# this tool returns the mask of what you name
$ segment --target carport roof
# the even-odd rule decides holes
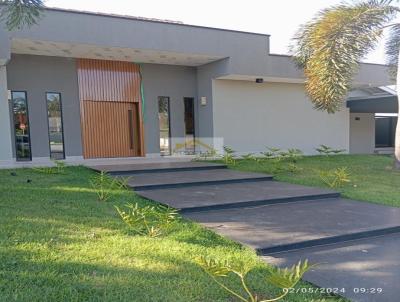
[[[350,92],[350,96],[347,100],[347,107],[350,108],[350,112],[361,113],[398,113],[398,107],[397,96],[396,91],[388,87],[368,87],[366,88],[361,88]]]

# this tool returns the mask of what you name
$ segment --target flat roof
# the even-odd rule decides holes
[[[73,9],[69,9],[53,7],[45,7],[45,10],[60,12],[81,14],[86,15],[98,16],[103,17],[108,17],[122,19],[140,21],[156,23],[160,23],[174,25],[198,28],[209,29],[214,30],[231,32],[263,36],[267,37],[271,36],[268,34],[259,33],[244,31],[228,29],[219,28],[206,26],[194,25],[184,23],[180,21],[166,20],[154,18],[139,17],[135,16],[124,15],[96,12],[80,10]]]

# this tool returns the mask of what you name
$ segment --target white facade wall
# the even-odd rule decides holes
[[[374,153],[375,147],[375,120],[374,113],[350,113],[350,153],[355,154],[370,154]]]
[[[321,144],[327,145],[334,148],[349,150],[349,111],[346,107],[336,114],[329,114],[314,109],[312,104],[305,94],[304,84],[278,83],[267,83],[259,84],[247,81],[213,80],[213,109],[214,137],[223,137],[224,143],[240,153],[265,151],[266,147],[293,148],[301,149],[305,154],[316,154],[315,148]]]

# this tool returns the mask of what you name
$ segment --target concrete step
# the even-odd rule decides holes
[[[190,161],[186,162],[180,161],[182,162],[170,162],[148,163],[119,164],[109,165],[91,165],[87,167],[97,171],[103,171],[107,172],[111,175],[131,175],[147,173],[155,173],[181,171],[185,171],[219,169],[224,169],[228,166],[222,164],[195,162]]]
[[[166,172],[140,173],[134,174],[132,178],[128,182],[130,187],[140,191],[164,188],[178,188],[190,186],[200,186],[212,184],[239,183],[243,183],[251,181],[265,181],[272,180],[273,177],[269,175],[258,173],[251,173],[236,171],[228,169],[218,169],[194,170],[188,171]]]
[[[165,188],[141,191],[137,189],[136,193],[143,197],[165,204],[180,210],[181,213],[195,212],[221,209],[236,208],[268,204],[298,202],[296,201],[329,198],[337,198],[340,194],[330,190],[303,186],[267,180],[268,181],[249,181],[241,183],[232,183],[212,184],[201,186],[194,186],[194,185],[178,188]]]
[[[304,202],[269,205],[236,209],[190,213],[185,214],[186,217],[201,223],[207,227],[212,229],[218,233],[256,249],[261,254],[269,254],[315,246],[330,244],[400,232],[400,208],[387,207],[369,203],[337,198],[335,199],[316,200]]]
[[[399,300],[400,292],[400,252],[400,234],[394,234],[376,237],[324,246],[320,246],[288,252],[279,253],[262,257],[267,263],[282,267],[286,267],[291,266],[296,263],[301,259],[308,259],[310,263],[318,263],[318,266],[306,273],[303,279],[316,285],[321,288],[340,289],[337,293],[353,301],[376,302],[391,302]]]

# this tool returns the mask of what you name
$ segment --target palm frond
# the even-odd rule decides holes
[[[209,274],[216,277],[226,277],[231,271],[232,273],[232,269],[227,261],[220,261],[215,259],[211,259],[203,256],[200,256],[195,259],[198,265],[203,268],[203,270],[207,272]]]
[[[394,24],[390,29],[389,36],[386,42],[385,49],[387,57],[387,63],[389,64],[390,68],[390,75],[394,78],[396,77],[398,61],[399,57],[400,41],[400,24]]]
[[[371,0],[363,3],[336,5],[321,11],[313,20],[301,27],[294,39],[296,45],[292,50],[297,64],[304,69],[306,80],[306,90],[317,110],[325,110],[331,114],[339,110],[351,85],[352,79],[357,70],[360,60],[375,47],[377,42],[382,35],[382,29],[389,21],[393,19],[399,8],[388,5],[389,1],[381,1]]]
[[[42,10],[44,6],[44,0],[0,0],[0,21],[5,21],[6,26],[8,30],[22,29],[25,27],[30,27],[38,22],[42,15]]]
[[[279,288],[284,289],[293,288],[301,279],[304,274],[318,264],[314,264],[310,265],[306,259],[304,262],[299,261],[298,263],[294,265],[290,268],[284,268],[284,269],[272,267],[269,268],[270,271],[267,277],[267,282]]]

